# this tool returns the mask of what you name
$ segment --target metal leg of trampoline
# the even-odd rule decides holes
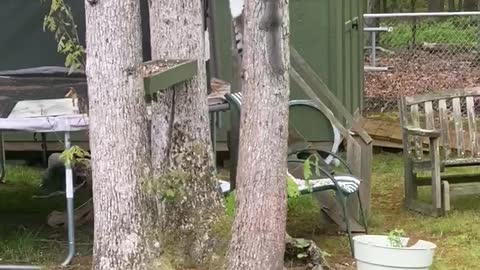
[[[62,266],[66,266],[70,264],[73,259],[75,255],[75,235],[74,212],[74,203],[73,180],[73,175],[71,166],[68,164],[66,164],[66,190],[67,212],[67,217],[68,239],[68,254],[65,260],[62,264]],[[69,132],[65,132],[65,149],[69,149],[71,147],[70,134]]]
[[[0,152],[1,150],[0,156],[1,160],[0,162],[1,170],[0,179],[0,183],[5,183],[6,167],[5,149],[4,146],[4,139],[3,132],[0,131]]]

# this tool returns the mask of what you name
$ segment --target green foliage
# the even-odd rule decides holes
[[[406,235],[403,229],[396,229],[391,231],[390,231],[388,235],[388,239],[391,247],[403,247],[401,237],[405,237]]]
[[[76,162],[83,162],[89,159],[90,159],[90,154],[86,151],[80,147],[75,145],[63,151],[60,157],[60,158],[64,163],[65,165],[70,166],[74,166]]]
[[[300,192],[298,186],[290,176],[288,176],[287,179],[287,196],[290,198],[295,198],[299,196],[300,196]]]
[[[429,43],[440,43],[460,46],[464,49],[473,48],[476,44],[478,28],[478,22],[471,18],[465,17],[454,17],[456,18],[425,20],[419,21],[416,23],[415,34],[415,40],[416,44]],[[396,21],[382,20],[381,26],[393,26],[393,31],[390,33],[384,33],[380,35],[380,45],[388,49],[404,48],[412,43],[413,31],[411,21],[400,22]]]
[[[232,192],[228,194],[225,199],[225,212],[228,217],[234,217],[235,211],[235,192]]]
[[[44,17],[43,30],[45,31],[46,29],[54,34],[55,39],[58,43],[57,52],[66,55],[65,65],[69,70],[69,74],[74,71],[80,69],[84,69],[85,65],[85,49],[80,43],[76,24],[70,6],[65,4],[64,0],[40,0],[44,3],[50,1],[50,8],[48,14]]]

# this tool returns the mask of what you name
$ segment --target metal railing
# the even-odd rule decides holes
[[[397,112],[397,96],[402,93],[408,95],[426,93],[434,91],[446,91],[450,89],[472,86],[480,83],[480,12],[439,12],[435,13],[402,13],[380,14],[364,14],[365,21],[371,23],[365,26],[366,43],[365,58],[365,113],[392,112]]]

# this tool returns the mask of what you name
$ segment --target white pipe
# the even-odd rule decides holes
[[[365,27],[364,30],[366,32],[391,32],[393,31],[393,27]]]
[[[427,12],[405,13],[380,13],[364,14],[364,18],[383,18],[404,17],[428,17],[449,16],[476,16],[480,15],[480,12],[476,11],[471,11],[473,12]]]
[[[43,268],[39,266],[21,265],[0,265],[0,269],[11,270],[39,270]]]
[[[66,164],[66,189],[67,211],[67,218],[68,240],[68,253],[66,258],[62,264],[62,266],[66,266],[70,264],[73,259],[75,255],[75,235],[74,212],[74,196],[73,185],[72,168],[70,164]],[[65,149],[70,149],[71,143],[70,132],[66,131],[65,134]]]

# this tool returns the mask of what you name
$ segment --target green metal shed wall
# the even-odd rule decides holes
[[[361,2],[357,0],[290,0],[291,43],[309,64],[325,82],[330,89],[351,113],[362,107],[363,97],[363,9]],[[291,121],[310,141],[320,141],[329,140],[332,135],[328,127],[328,123],[325,117],[319,113],[308,109],[297,109],[291,113]],[[217,1],[217,23],[222,27],[216,30],[221,58],[219,63],[222,67],[219,77],[228,81],[231,77],[231,49],[228,9],[228,0]],[[291,99],[306,99],[307,97],[293,81],[291,87]],[[217,137],[219,141],[225,141],[225,128],[218,131]],[[358,28],[353,28],[351,22],[356,17]],[[224,122],[228,129],[228,116]]]

